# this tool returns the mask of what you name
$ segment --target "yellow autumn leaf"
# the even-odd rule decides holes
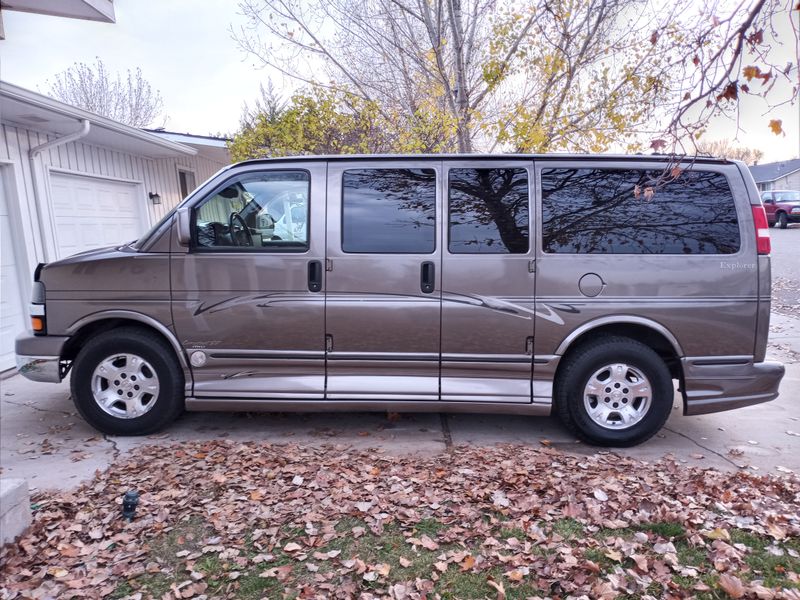
[[[703,534],[706,538],[714,540],[719,540],[730,541],[731,539],[729,532],[726,530],[719,527],[707,532],[703,532]]]
[[[769,127],[775,135],[779,135],[783,133],[782,124],[782,120],[778,119],[774,119],[769,122]]]
[[[746,66],[743,70],[743,75],[749,82],[754,78],[759,76],[760,72],[759,68],[755,66]]]

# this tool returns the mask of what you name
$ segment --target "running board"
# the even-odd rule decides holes
[[[384,400],[283,400],[226,398],[206,398],[186,397],[185,404],[187,411],[275,412],[401,412],[405,413],[424,412],[507,414],[542,416],[548,416],[552,412],[550,399],[536,398],[536,403],[472,402],[412,401]]]

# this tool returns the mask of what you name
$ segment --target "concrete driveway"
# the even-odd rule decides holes
[[[329,444],[371,447],[382,453],[439,453],[459,444],[491,445],[500,443],[547,444],[571,452],[587,454],[605,450],[578,443],[554,418],[484,415],[409,414],[397,416],[384,413],[264,414],[187,413],[162,434],[145,437],[105,437],[89,427],[75,411],[69,396],[68,384],[36,384],[16,375],[0,382],[0,463],[3,477],[24,477],[32,488],[70,488],[92,475],[96,469],[104,469],[115,457],[139,445],[201,439],[261,440],[276,443]],[[729,412],[697,417],[683,417],[677,396],[672,415],[663,431],[644,445],[615,452],[654,462],[668,453],[689,464],[724,469],[746,468],[760,473],[790,470],[800,473],[800,320],[789,315],[773,314],[770,356],[785,361],[788,370],[777,401]]]

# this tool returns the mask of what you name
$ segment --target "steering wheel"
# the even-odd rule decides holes
[[[235,246],[243,245],[248,246],[253,246],[253,239],[250,231],[243,217],[237,212],[232,212],[229,219],[229,229],[232,242]],[[236,230],[234,224],[237,220],[241,226],[246,238],[246,243],[240,244],[238,239]]]

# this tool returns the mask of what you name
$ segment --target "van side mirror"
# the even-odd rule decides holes
[[[190,208],[186,207],[177,208],[176,215],[177,239],[179,245],[188,247],[191,240],[191,215]]]

